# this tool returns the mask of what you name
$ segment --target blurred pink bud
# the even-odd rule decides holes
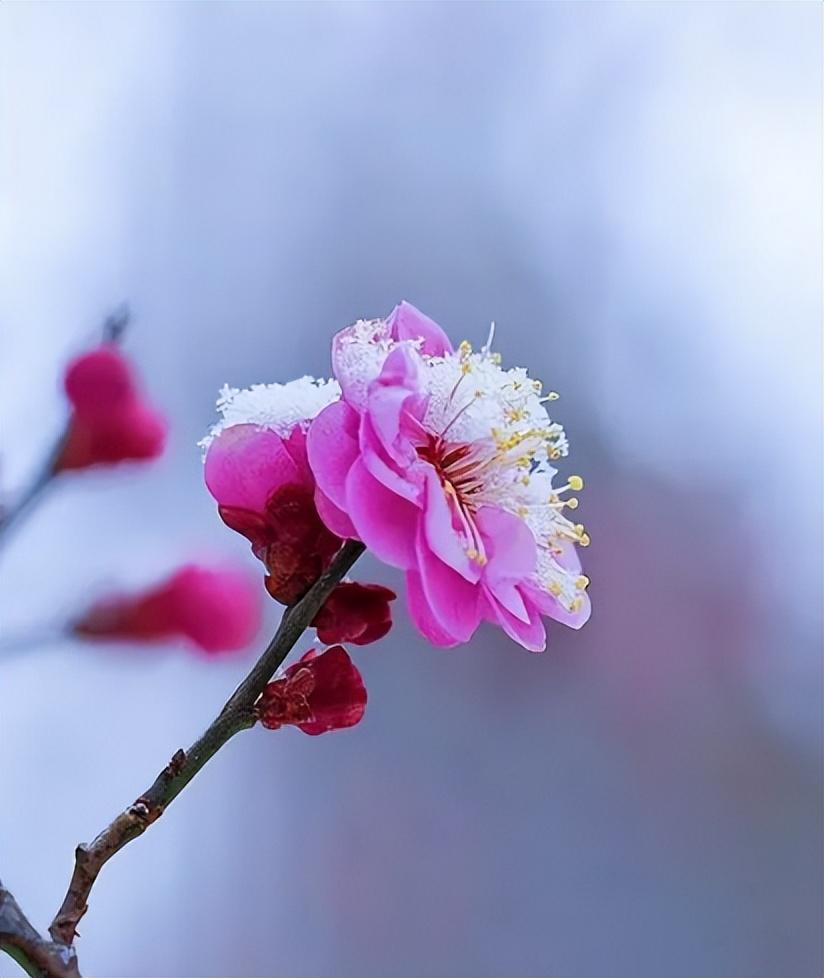
[[[296,725],[306,734],[315,735],[356,725],[363,717],[367,700],[367,693],[361,676],[345,649],[338,644],[319,655],[311,649],[297,662],[286,669],[282,677],[268,684],[257,703],[257,714],[262,724],[269,729],[277,729],[286,724]]]
[[[65,444],[54,471],[88,468],[95,465],[109,465],[128,460],[147,460],[159,456],[164,448],[167,430],[166,420],[142,399],[130,364],[115,346],[106,345],[75,359],[68,367],[64,379],[65,391],[73,409]]]
[[[325,644],[344,642],[363,645],[376,641],[386,635],[393,625],[389,603],[396,599],[396,594],[388,588],[375,584],[362,584],[354,582],[346,582],[337,586],[311,623],[317,630],[318,639]]]
[[[254,638],[261,623],[261,604],[257,584],[244,572],[226,569],[211,569],[195,565],[186,565],[158,585],[134,595],[112,595],[94,604],[72,627],[73,633],[83,638],[111,641],[156,642],[183,639],[209,655],[246,648]]]

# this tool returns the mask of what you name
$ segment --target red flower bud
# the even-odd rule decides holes
[[[251,541],[254,555],[265,564],[269,576],[265,580],[268,593],[278,601],[290,605],[300,599],[328,566],[342,543],[341,539],[329,531],[318,514],[314,499],[315,487],[306,458],[305,431],[297,424],[288,436],[249,423],[226,427],[210,442],[205,462],[205,475],[208,488],[218,503],[219,513],[225,524]]]
[[[296,725],[306,734],[315,735],[356,725],[363,717],[367,700],[367,693],[361,676],[345,649],[337,645],[318,655],[315,650],[310,650],[297,662],[287,668],[282,676],[267,685],[256,705],[257,714],[262,724],[269,729],[277,729],[286,724]]]
[[[161,584],[137,594],[107,597],[96,603],[73,625],[72,631],[81,638],[141,642],[159,642],[182,638],[209,655],[244,648],[253,640],[260,626],[261,612],[258,587],[248,575],[232,570],[219,570],[187,565]]]
[[[254,553],[266,566],[268,573],[265,582],[267,590],[272,597],[284,604],[291,605],[303,596],[326,568],[341,545],[341,540],[330,532],[321,521],[315,507],[312,489],[298,484],[290,483],[277,487],[268,498],[263,512],[259,513],[236,507],[219,506],[219,513],[226,525],[250,539]]]
[[[319,640],[326,644],[346,642],[358,645],[365,645],[380,639],[391,629],[392,621],[389,603],[396,599],[396,594],[388,588],[375,584],[362,584],[354,582],[338,584],[313,621],[312,626],[316,628]]]
[[[115,346],[107,345],[75,359],[67,368],[64,384],[67,396],[73,408],[66,440],[54,471],[86,468],[95,465],[108,465],[129,460],[145,460],[160,456],[165,444],[167,426],[165,420],[152,408],[141,399],[130,364]]]

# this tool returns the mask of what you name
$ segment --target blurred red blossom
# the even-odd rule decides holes
[[[300,660],[287,668],[282,676],[267,685],[257,703],[257,714],[262,724],[269,729],[277,729],[286,724],[296,725],[306,734],[315,735],[356,725],[363,717],[367,700],[367,693],[361,675],[344,648],[338,644],[319,655],[314,648],[305,653]]]
[[[81,638],[138,642],[157,642],[182,639],[209,655],[246,648],[255,636],[261,624],[261,603],[258,588],[246,573],[230,569],[214,569],[192,564],[184,566],[163,582],[136,594],[108,596],[95,603],[72,627],[72,632]]]
[[[320,641],[329,645],[339,642],[348,642],[357,645],[366,645],[383,637],[391,630],[392,620],[389,602],[395,600],[396,594],[388,588],[375,584],[362,584],[355,582],[346,582],[337,586],[312,622]]]
[[[165,445],[167,430],[166,420],[144,400],[140,392],[130,363],[114,345],[107,344],[77,358],[68,365],[64,380],[64,387],[72,409],[65,443],[53,469],[57,472],[99,465],[109,465],[130,460],[147,460],[160,456]]]

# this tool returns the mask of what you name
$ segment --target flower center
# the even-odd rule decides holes
[[[487,562],[482,538],[475,523],[474,515],[482,504],[481,497],[484,487],[483,478],[484,460],[478,457],[477,446],[463,442],[448,442],[441,436],[428,434],[426,442],[416,448],[417,454],[424,461],[432,465],[438,476],[451,509],[455,526],[465,539],[467,557],[482,565]]]
[[[469,443],[451,442],[445,441],[442,437],[429,434],[426,444],[417,447],[418,456],[434,467],[447,494],[453,497],[464,510],[475,511],[478,507],[477,497],[483,488],[478,460],[471,458],[476,448]]]

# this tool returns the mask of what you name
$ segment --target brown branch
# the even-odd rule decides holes
[[[74,947],[50,941],[40,935],[27,918],[12,895],[0,881],[0,949],[4,950],[21,965],[32,978],[80,978]]]
[[[267,683],[311,622],[326,599],[364,550],[363,544],[349,540],[341,549],[328,569],[299,602],[285,611],[276,633],[257,662],[226,703],[214,721],[188,751],[178,750],[151,786],[88,845],[79,845],[75,854],[75,866],[65,898],[49,929],[54,941],[71,946],[76,934],[77,924],[88,909],[87,902],[92,888],[103,865],[124,846],[139,836],[162,815],[166,808],[217,751],[237,733],[255,723],[254,705]]]

